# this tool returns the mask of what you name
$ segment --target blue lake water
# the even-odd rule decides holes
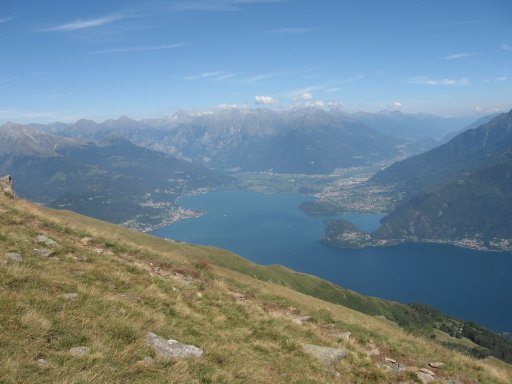
[[[426,303],[456,317],[475,321],[497,331],[512,331],[512,253],[504,253],[475,251],[442,244],[406,244],[389,247],[378,247],[359,250],[339,250],[320,245],[319,240],[324,234],[323,219],[309,217],[298,209],[299,204],[308,198],[296,193],[281,193],[269,194],[241,191],[215,191],[204,195],[183,197],[178,203],[185,208],[202,210],[208,212],[199,218],[183,220],[172,225],[153,231],[154,235],[197,244],[211,245],[230,250],[259,264],[281,264],[296,270],[318,276],[366,295],[375,296],[406,303]],[[380,215],[344,215],[344,217],[362,230],[370,231],[378,228]]]

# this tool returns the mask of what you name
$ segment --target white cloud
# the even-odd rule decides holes
[[[326,105],[329,107],[339,107],[343,106],[343,103],[339,101],[327,101]]]
[[[480,54],[479,52],[466,52],[464,53],[456,53],[445,56],[446,61],[447,60],[462,59],[476,56]]]
[[[185,80],[193,81],[196,80],[206,80],[219,81],[235,75],[231,74],[230,74],[225,71],[212,71],[210,72],[205,72],[198,74],[184,77]]]
[[[271,96],[254,96],[254,100],[256,104],[264,105],[268,105],[277,104],[279,101],[275,99]]]
[[[393,104],[394,107],[398,109],[402,107],[402,103],[398,102],[400,101],[395,101]]]
[[[257,74],[241,79],[241,82],[247,84],[251,84],[264,80],[277,76],[273,73],[259,73],[261,74]]]
[[[506,76],[502,76],[497,78],[494,80],[497,82],[507,81],[510,78]]]
[[[501,49],[508,51],[512,51],[512,46],[511,46],[507,44],[503,44],[499,47],[501,47]]]
[[[73,22],[60,25],[40,30],[43,32],[50,32],[57,31],[55,32],[64,31],[71,31],[84,29],[97,27],[115,22],[129,17],[125,14],[120,13],[106,16],[93,19],[87,19],[85,20],[79,19]]]
[[[468,79],[464,78],[456,79],[434,79],[424,76],[417,76],[419,77],[414,77],[407,79],[407,82],[411,84],[424,85],[436,86],[440,85],[449,86],[453,86],[468,85],[469,83]]]
[[[313,99],[313,95],[309,92],[305,91],[307,92],[303,92],[295,96],[294,95],[294,100],[311,100]]]
[[[222,103],[217,106],[217,108],[222,109],[247,109],[250,107],[246,104],[238,104]]]
[[[367,76],[364,74],[360,73],[348,78],[347,77],[344,81],[343,79],[343,83],[350,83],[358,81],[363,79]]]
[[[157,46],[137,47],[116,48],[110,49],[101,50],[93,52],[95,54],[122,53],[129,52],[143,52],[148,51],[165,50],[178,48],[183,47],[189,45],[189,43],[178,43],[174,44],[165,44]]]

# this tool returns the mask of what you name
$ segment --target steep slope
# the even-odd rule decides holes
[[[169,217],[176,208],[174,201],[180,194],[200,188],[208,188],[228,182],[228,178],[202,167],[177,159],[165,154],[136,146],[123,139],[117,139],[97,144],[75,139],[61,138],[19,125],[9,124],[0,127],[0,173],[11,174],[17,182],[16,188],[20,196],[55,207],[63,207],[117,223],[130,221],[133,226],[156,225]]]
[[[210,255],[226,260],[235,256],[215,249],[176,244],[68,212],[60,212],[0,196],[0,256],[4,263],[0,271],[0,324],[0,381],[7,383],[74,382],[149,382],[157,383],[222,382],[280,383],[284,382],[385,383],[417,381],[416,374],[425,377],[417,368],[439,361],[445,364],[440,368],[430,368],[439,381],[506,383],[512,379],[511,367],[492,359],[475,360],[424,339],[404,333],[393,323],[304,295],[285,287],[256,279],[206,262]],[[160,357],[147,342],[148,332],[202,348],[203,356],[194,359]],[[325,346],[343,349],[348,356],[324,365],[318,351]],[[283,273],[300,282],[304,275],[287,271]],[[444,334],[443,338],[453,341],[459,340]],[[257,267],[263,275],[267,268]],[[401,362],[400,367],[388,358]]]
[[[426,114],[409,114],[398,111],[382,111],[377,113],[373,113],[359,112],[354,114],[353,117],[381,133],[402,139],[415,141],[427,139],[441,139],[450,132],[459,130],[470,122],[468,118],[455,118],[443,117]]]
[[[382,184],[396,184],[400,190],[410,192],[421,189],[437,186],[469,172],[473,172],[483,168],[500,162],[503,155],[512,145],[512,111],[500,114],[487,123],[477,128],[464,131],[447,143],[427,152],[396,163],[378,173],[370,179],[370,182]]]
[[[512,215],[512,150],[508,155],[508,160],[447,183],[442,186],[431,191],[419,193],[399,206],[390,214],[382,220],[382,226],[377,232],[373,234],[375,238],[384,239],[399,239],[407,241],[427,241],[431,239],[438,241],[453,242],[463,245],[478,248],[505,249],[512,249],[512,228],[510,219]]]
[[[498,113],[493,113],[488,115],[487,115],[480,118],[468,125],[459,130],[448,133],[442,140],[442,143],[445,143],[449,141],[458,135],[469,129],[475,129],[487,123],[500,114]]]
[[[396,188],[406,192],[405,197],[390,214],[382,219],[382,227],[372,234],[358,233],[335,221],[328,222],[325,243],[336,246],[358,247],[367,245],[390,244],[407,241],[445,242],[480,249],[512,250],[512,227],[510,219],[512,212],[512,206],[510,202],[512,198],[512,110],[507,114],[500,114],[487,123],[477,128],[468,130],[458,135],[448,143],[426,153],[401,161],[378,173],[370,179],[370,183],[395,184]]]

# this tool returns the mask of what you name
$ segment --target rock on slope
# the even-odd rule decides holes
[[[0,367],[0,382],[5,383],[67,382],[72,378],[77,382],[132,382],[177,383],[189,382],[278,383],[288,382],[373,383],[415,382],[421,369],[433,361],[445,363],[442,368],[431,368],[435,378],[441,382],[477,383],[507,383],[512,377],[511,367],[491,361],[478,361],[446,349],[432,342],[405,333],[392,323],[305,295],[276,284],[260,281],[225,268],[215,267],[204,261],[211,253],[218,253],[225,261],[236,256],[214,249],[177,244],[68,212],[60,212],[0,196],[0,292]],[[148,331],[167,339],[173,339],[197,352],[194,359],[159,355],[147,342]],[[43,259],[32,251],[43,241],[52,244],[54,253]],[[326,366],[316,351],[336,355]],[[15,261],[3,255],[18,253],[23,259]],[[347,338],[338,336],[348,329],[351,333]],[[202,356],[190,346],[201,348]]]

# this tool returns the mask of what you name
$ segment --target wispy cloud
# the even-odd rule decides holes
[[[496,82],[500,82],[509,80],[509,77],[507,76],[502,76],[495,79]]]
[[[0,24],[2,24],[10,21],[14,18],[10,17],[6,17],[4,18],[0,18]]]
[[[272,29],[267,31],[268,33],[280,35],[291,35],[304,34],[312,31],[312,29],[308,28],[275,28],[277,29]]]
[[[507,44],[503,44],[499,47],[502,49],[508,51],[512,51],[512,46]]]
[[[240,79],[240,82],[244,84],[253,84],[263,80],[266,80],[274,77],[277,75],[274,73],[260,73],[258,74],[257,74]]]
[[[211,71],[209,72],[205,72],[198,74],[186,76],[183,79],[190,81],[205,80],[216,81],[220,81],[225,80],[231,78],[235,76],[235,74],[224,71]]]
[[[118,53],[137,52],[156,51],[173,49],[180,48],[191,44],[184,42],[182,43],[168,44],[164,44],[157,46],[145,46],[135,47],[115,48],[96,51],[91,53],[96,54],[105,54]]]
[[[306,100],[309,95],[307,94],[312,94],[312,92],[317,91],[324,90],[332,86],[333,85],[319,84],[318,85],[314,85],[298,89],[295,89],[284,92],[278,95],[282,97],[287,98],[294,100]]]
[[[343,83],[350,83],[358,81],[363,79],[367,76],[366,75],[362,73],[359,73],[355,75],[347,78],[343,80]]]
[[[279,103],[279,101],[275,99],[271,96],[254,96],[254,100],[256,104],[263,105],[270,105]]]
[[[480,54],[479,52],[465,52],[463,53],[456,53],[445,56],[445,59],[448,60],[463,59],[476,56]]]
[[[86,20],[79,19],[75,21],[39,30],[42,32],[60,32],[80,30],[84,29],[93,28],[119,21],[128,17],[129,15],[125,13],[117,13],[115,14],[109,15],[92,19],[84,19]]]
[[[177,1],[171,5],[171,10],[178,11],[241,11],[245,5],[272,3],[281,3],[289,0],[188,0],[186,1]]]
[[[468,79],[464,78],[458,79],[433,79],[426,76],[417,76],[419,77],[414,77],[407,79],[407,82],[411,84],[424,85],[437,86],[441,85],[446,86],[453,86],[468,85],[469,83]]]
[[[325,90],[325,92],[332,93],[340,91],[342,89],[339,87],[331,87],[333,88],[329,88]]]

